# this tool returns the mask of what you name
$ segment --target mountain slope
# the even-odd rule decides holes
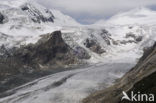
[[[108,88],[102,91],[102,90],[93,94],[89,97],[84,100],[84,103],[104,103],[102,102],[109,103],[134,103],[126,100],[122,101],[121,102],[122,95],[122,91],[126,91],[129,96],[132,90],[135,93],[141,92],[142,94],[146,93],[155,94],[155,86],[156,86],[155,82],[154,82],[156,78],[155,76],[156,72],[156,68],[155,64],[156,60],[156,45],[154,45],[154,46],[148,49],[148,55],[146,50],[143,56],[135,67],[125,74],[121,79],[116,82],[114,86]]]
[[[56,69],[57,68],[66,68],[71,66],[69,65],[75,64],[75,65],[79,63],[78,59],[77,58],[74,54],[72,49],[66,44],[62,38],[62,35],[60,31],[55,31],[55,32],[44,35],[41,38],[37,43],[33,44],[26,45],[19,48],[13,48],[9,50],[4,47],[4,46],[0,49],[4,51],[2,56],[0,56],[0,72],[1,70],[0,77],[0,89],[1,93],[5,91],[6,90],[13,88],[36,78],[41,77],[41,73],[43,75],[49,74],[51,71]],[[20,80],[16,83],[17,82],[13,82],[17,80]]]
[[[101,27],[105,27],[111,34],[115,34],[111,37],[117,41],[122,41],[119,43],[126,45],[128,41],[129,42],[130,46],[124,46],[131,48],[133,40],[140,41],[140,40],[142,41],[135,44],[137,44],[136,48],[140,48],[145,49],[143,57],[142,57],[134,68],[133,68],[128,72],[120,79],[115,82],[115,85],[112,86],[96,92],[92,94],[87,98],[82,101],[85,103],[133,103],[135,102],[125,101],[121,101],[122,96],[123,96],[122,92],[125,91],[130,96],[131,91],[133,91],[136,93],[141,92],[142,94],[147,93],[151,93],[155,94],[155,87],[156,85],[154,81],[155,81],[156,68],[155,64],[156,60],[155,56],[156,54],[156,48],[154,43],[155,41],[155,32],[156,22],[154,18],[156,17],[156,12],[149,9],[143,8],[139,8],[141,9],[135,9],[128,12],[119,14],[113,17],[107,21],[103,22],[101,22],[95,25],[100,25]],[[150,48],[147,48],[153,45],[154,44],[154,46]],[[129,50],[133,52],[134,49]],[[131,53],[127,53],[128,56]],[[136,51],[135,54],[137,54]]]
[[[70,17],[65,15],[60,12],[56,10],[49,10],[42,6],[32,0],[13,0],[15,1],[9,0],[4,0],[6,1],[1,1],[0,8],[0,36],[4,34],[12,37],[12,39],[10,38],[11,43],[8,44],[8,42],[5,44],[3,40],[4,45],[8,45],[8,47],[13,46],[17,46],[30,43],[35,43],[40,38],[39,36],[43,34],[50,33],[56,30],[60,30],[61,28],[61,26],[66,25],[70,26],[71,25],[81,25],[78,23]]]
[[[3,1],[1,5],[1,14],[2,14],[1,18],[2,24],[0,24],[0,35],[1,39],[0,44],[1,46],[5,45],[5,48],[20,47],[20,45],[26,45],[30,43],[35,43],[40,39],[40,35],[50,33],[57,30],[61,30],[63,35],[62,36],[66,43],[73,49],[77,52],[78,51],[86,51],[91,56],[90,61],[92,62],[96,62],[105,61],[104,57],[105,58],[112,58],[117,60],[126,58],[130,58],[128,57],[124,53],[122,54],[126,56],[121,57],[120,55],[120,51],[126,52],[124,51],[126,51],[130,53],[131,55],[135,55],[139,58],[142,54],[142,50],[144,47],[152,45],[155,39],[154,32],[156,27],[140,26],[141,25],[135,26],[115,26],[114,24],[112,28],[109,24],[107,27],[101,27],[97,28],[93,26],[87,27],[80,25],[74,21],[71,17],[64,15],[60,12],[56,10],[49,10],[34,2],[30,0],[30,1],[26,0],[22,1],[20,0],[16,0],[16,2],[10,2],[10,0],[6,0],[8,1]],[[128,51],[132,49],[133,48],[135,48],[135,52]],[[131,56],[132,57],[132,61],[133,61],[137,60]],[[148,39],[153,39],[152,41],[148,42],[150,40]],[[90,57],[86,55],[86,59]],[[140,48],[137,48],[138,44]],[[114,58],[113,55],[117,55]],[[16,5],[12,5],[10,4],[15,4]],[[150,33],[147,35],[145,34]]]

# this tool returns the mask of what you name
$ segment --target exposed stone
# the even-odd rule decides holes
[[[138,42],[142,41],[143,37],[142,36],[138,36],[138,37],[134,39]]]
[[[4,15],[0,13],[0,24],[3,24],[5,17],[3,16]]]
[[[89,59],[91,57],[85,49],[79,46],[77,47],[75,47],[74,51],[74,55],[80,59]]]
[[[127,28],[132,29],[133,29],[133,26],[130,26]]]
[[[137,36],[134,34],[130,32],[131,33],[127,33],[125,37],[126,38],[133,38],[136,43],[140,42],[141,40],[142,42],[143,36]]]
[[[41,39],[35,44],[34,45],[32,44],[29,45],[19,49],[15,52],[15,55],[20,58],[21,58],[22,61],[26,63],[32,63],[30,62],[37,63],[45,64],[49,63],[53,63],[57,61],[61,61],[64,64],[68,64],[67,61],[72,63],[73,62],[74,64],[74,61],[69,59],[71,59],[74,58],[71,50],[67,44],[66,44],[62,38],[61,32],[59,31],[57,31],[51,34],[43,35]]]
[[[110,39],[111,40],[110,36],[112,35],[107,31],[108,30],[103,29],[101,35],[102,37],[105,41],[107,45],[110,45],[111,43]]]
[[[25,10],[29,10],[30,9],[26,6],[21,7],[21,8],[24,12]]]
[[[131,38],[129,37],[136,38],[135,34],[134,34],[130,32],[131,33],[127,33],[125,37],[126,38]]]
[[[116,41],[112,39],[113,46],[114,45],[118,45],[119,43],[119,41]]]
[[[0,89],[1,92],[19,85],[29,81],[33,79],[26,80],[24,79],[25,77],[23,76],[28,76],[25,78],[28,78],[34,75],[35,73],[35,78],[40,77],[41,77],[40,73],[46,73],[47,72],[51,70],[56,69],[63,68],[70,65],[71,64],[75,64],[79,63],[77,56],[75,56],[73,50],[66,44],[62,38],[61,32],[59,31],[58,31],[53,32],[53,33],[41,36],[41,39],[35,44],[31,44],[24,46],[24,45],[19,48],[14,48],[12,51],[12,55],[9,54],[11,53],[7,51],[3,45],[0,49],[4,51],[2,52],[8,53],[6,54],[10,56],[0,58]],[[18,80],[20,79],[21,81],[20,83],[14,83],[13,80]],[[8,87],[1,87],[1,85],[3,86],[3,83],[1,81],[6,81],[5,85]],[[39,75],[36,74],[38,74],[39,72]],[[20,78],[18,77],[21,77],[21,79]],[[23,81],[22,79],[23,77]]]
[[[128,43],[136,43],[136,41],[132,40],[124,40],[119,42],[122,44],[126,44],[125,45]]]
[[[94,40],[90,39],[86,39],[85,43],[83,44],[92,51],[96,53],[101,54],[105,52],[106,52],[106,51],[102,49],[100,45]]]

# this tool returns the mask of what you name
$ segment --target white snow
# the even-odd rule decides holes
[[[55,17],[54,21],[56,25],[65,26],[79,26],[81,25],[72,18],[70,16],[66,15],[61,12],[57,10],[53,9],[54,10],[51,10]]]
[[[51,15],[46,12],[47,10],[46,8],[41,5],[37,3],[32,0],[4,0],[0,2],[0,12],[6,17],[4,21],[4,24],[0,24],[0,33],[5,34],[12,37],[13,38],[8,38],[5,40],[1,40],[0,45],[1,46],[2,44],[8,47],[9,48],[15,46],[25,45],[31,43],[35,43],[40,39],[40,35],[51,33],[57,30],[61,30],[62,26],[68,25],[69,26],[73,26],[80,25],[80,24],[70,17],[63,14],[57,10],[48,10],[52,12],[55,18],[54,19],[54,23],[52,22],[47,22],[35,23],[30,19],[32,19],[34,15],[30,13],[26,12],[22,10],[21,9],[22,6],[25,5],[29,4],[29,6],[31,9],[32,10],[36,10],[37,13],[39,11],[44,17],[48,17]]]
[[[13,7],[13,8],[17,8],[22,5],[28,2],[33,1],[31,0],[1,0],[0,3],[0,5],[3,5],[10,8]],[[3,8],[2,7],[2,9],[3,9]]]
[[[107,54],[104,58],[108,57],[109,58],[114,57],[112,58],[117,60],[133,61],[133,63],[136,59],[136,56],[138,59],[141,55],[142,57],[143,49],[143,48],[152,46],[156,40],[156,18],[155,20],[156,15],[156,11],[152,11],[152,10],[147,8],[141,7],[142,8],[137,8],[129,11],[127,12],[120,13],[114,16],[107,20],[101,20],[96,23],[93,25],[91,26],[102,28],[104,28],[109,31],[110,34],[112,34],[111,38],[116,41],[120,42],[121,41],[129,40],[133,40],[135,39],[131,37],[127,38],[126,39],[126,35],[129,33],[134,34],[134,36],[139,37],[139,36],[144,38],[143,39],[141,42],[137,43],[132,43],[122,44],[115,46],[110,47],[111,51],[110,49],[111,54]]]

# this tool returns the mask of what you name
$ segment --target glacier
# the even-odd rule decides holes
[[[26,84],[22,86],[6,92],[13,95],[10,95],[10,96],[3,98],[0,99],[0,103],[44,103],[42,102],[51,103],[80,103],[83,98],[96,91],[107,87],[111,85],[115,80],[115,79],[119,78],[135,64],[123,63],[115,63],[111,64],[99,64],[93,65],[89,67],[81,69],[68,71],[55,74],[44,77],[36,80],[30,83]]]

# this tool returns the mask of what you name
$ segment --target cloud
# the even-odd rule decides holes
[[[79,16],[83,16],[87,17],[85,19],[92,17],[90,20],[93,21],[93,20],[96,15],[99,19],[100,17],[103,18],[108,17],[114,15],[116,13],[120,12],[134,8],[136,8],[142,6],[147,6],[145,7],[156,5],[156,0],[36,0],[40,3],[48,7],[49,8],[55,8],[61,10],[61,11],[70,15],[76,18],[81,17]]]

